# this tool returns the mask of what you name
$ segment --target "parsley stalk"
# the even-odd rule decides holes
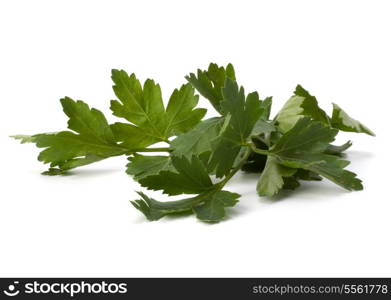
[[[271,155],[269,151],[267,150],[260,149],[256,147],[253,143],[250,143],[246,145],[254,152],[258,154],[264,155],[268,156],[266,155]]]
[[[126,154],[131,154],[139,152],[169,152],[171,151],[170,148],[166,147],[161,147],[159,148],[148,148],[136,149],[129,152]]]

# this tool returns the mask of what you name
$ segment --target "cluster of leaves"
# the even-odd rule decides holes
[[[150,220],[157,220],[166,215],[192,211],[201,221],[218,222],[225,217],[227,207],[232,207],[238,202],[239,194],[223,190],[226,184],[238,170],[260,173],[256,188],[259,196],[274,196],[283,189],[296,189],[302,180],[320,180],[324,177],[348,190],[361,190],[363,186],[355,174],[344,168],[350,163],[342,158],[342,153],[352,145],[350,141],[338,147],[332,144],[339,130],[374,135],[367,127],[352,118],[334,103],[331,118],[319,106],[316,98],[299,85],[292,96],[274,118],[270,117],[272,97],[261,99],[257,92],[246,94],[243,88],[238,86],[233,66],[229,64],[224,68],[212,63],[207,70],[200,70],[185,77],[188,83],[173,91],[166,107],[163,102],[160,86],[148,78],[143,86],[134,74],[129,75],[123,70],[112,70],[113,89],[118,100],[111,100],[111,109],[114,115],[127,121],[109,124],[100,110],[90,107],[82,101],[75,101],[68,97],[60,99],[64,112],[69,118],[67,131],[38,134],[31,136],[20,135],[15,137],[23,143],[30,142],[43,149],[38,156],[38,160],[51,165],[45,175],[62,175],[71,169],[96,162],[113,156],[128,155],[127,172],[142,186],[151,190],[158,190],[169,195],[191,194],[188,198],[176,201],[160,202],[139,191],[140,199],[130,202]],[[199,97],[195,91],[210,101],[220,116],[202,120],[207,110],[196,107]],[[167,143],[167,147],[154,148],[149,146],[161,142]],[[143,155],[144,152],[157,152],[165,155]]]

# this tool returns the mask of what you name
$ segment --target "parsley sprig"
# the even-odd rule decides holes
[[[191,211],[202,221],[217,222],[225,218],[227,207],[232,207],[238,202],[239,194],[224,190],[227,183],[239,171],[260,173],[256,188],[259,195],[272,197],[284,189],[294,190],[300,186],[300,181],[327,179],[348,190],[363,190],[362,182],[354,173],[345,169],[350,162],[343,158],[343,153],[353,144],[349,141],[339,147],[332,144],[339,131],[375,134],[366,126],[351,117],[335,103],[330,117],[319,107],[317,99],[298,84],[292,96],[274,118],[270,117],[272,97],[261,98],[257,92],[246,94],[244,88],[238,85],[232,64],[222,67],[212,63],[207,70],[200,70],[185,77],[188,83],[173,91],[165,107],[163,100],[160,85],[149,79],[142,85],[134,74],[129,75],[123,70],[112,70],[113,89],[117,99],[111,101],[111,109],[114,115],[127,121],[109,124],[102,112],[82,102],[66,97],[60,100],[64,112],[68,117],[68,130],[54,133],[43,133],[30,136],[24,135],[12,136],[24,143],[30,142],[43,149],[37,158],[50,166],[44,175],[61,175],[74,168],[90,164],[113,156],[126,155],[129,161],[126,172],[142,186],[150,190],[158,190],[169,195],[187,194],[192,195],[181,200],[162,202],[151,198],[142,192],[138,192],[141,198],[130,202],[150,220],[157,220],[167,215]],[[199,98],[196,91],[210,102],[219,116],[203,120],[207,109],[196,108]],[[152,145],[166,142],[166,146],[156,147]],[[155,152],[160,155],[142,155]]]

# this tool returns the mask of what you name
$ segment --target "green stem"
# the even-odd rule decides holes
[[[171,152],[171,149],[167,147],[162,147],[158,148],[144,148],[129,150],[124,150],[124,152],[118,155],[123,155],[121,154],[127,155],[131,155],[135,153],[152,152]]]
[[[248,144],[248,146],[253,152],[264,155],[271,155],[271,154],[268,150],[264,150],[256,148],[256,146],[255,145],[251,143],[252,144]]]
[[[161,147],[159,148],[149,148],[137,149],[132,152],[169,152],[171,151],[170,148],[166,147]]]

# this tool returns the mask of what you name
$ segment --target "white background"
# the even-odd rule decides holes
[[[391,276],[390,209],[390,144],[391,6],[390,1],[189,1],[0,1],[0,142],[1,146],[0,225],[0,276]],[[153,78],[162,85],[165,100],[173,89],[185,82],[184,75],[199,68],[206,68],[210,61],[225,64],[231,61],[236,68],[238,80],[249,91],[258,90],[262,96],[274,95],[274,113],[291,96],[296,84],[300,83],[318,98],[321,105],[329,112],[333,101],[376,132],[377,138],[356,134],[342,134],[339,143],[351,138],[355,142],[349,153],[350,169],[358,173],[365,186],[364,191],[350,193],[326,181],[307,184],[284,198],[272,200],[258,197],[255,191],[256,175],[237,175],[226,189],[243,194],[240,204],[231,211],[227,220],[216,225],[204,224],[192,216],[184,218],[167,218],[150,223],[128,203],[140,188],[124,172],[126,157],[119,157],[76,170],[71,177],[46,177],[39,174],[47,168],[35,159],[39,151],[33,145],[21,145],[7,136],[13,134],[31,134],[66,129],[66,119],[57,100],[66,95],[84,101],[106,113],[110,121],[116,119],[109,113],[109,101],[112,97],[110,68],[121,68],[135,73],[142,79]],[[155,193],[149,193],[164,201],[168,198]],[[201,106],[210,108],[203,98]]]

